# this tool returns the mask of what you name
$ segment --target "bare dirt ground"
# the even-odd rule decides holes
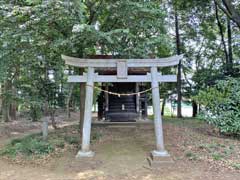
[[[163,165],[158,169],[153,169],[149,168],[146,158],[148,157],[150,151],[154,149],[154,130],[152,124],[144,124],[134,127],[104,127],[94,126],[92,134],[96,137],[92,142],[92,150],[96,152],[95,157],[90,159],[74,159],[78,149],[76,145],[70,146],[66,146],[64,150],[58,153],[39,159],[16,159],[0,158],[0,180],[53,180],[102,179],[112,180],[115,179],[144,179],[148,180],[152,179],[175,180],[198,180],[205,179],[209,180],[213,179],[224,180],[240,180],[240,174],[239,168],[240,158],[240,140],[217,136],[210,131],[209,127],[200,122],[193,120],[165,120],[164,123],[165,142],[166,148],[174,159],[174,163],[170,165]],[[30,123],[26,121],[26,124],[16,122],[8,124],[0,124],[0,144],[4,144],[14,137],[20,136],[39,131],[41,123]],[[68,126],[54,131],[54,138],[67,135],[79,136],[75,126]],[[60,124],[74,123],[74,120],[64,122],[59,121]],[[79,118],[75,116],[76,120]]]

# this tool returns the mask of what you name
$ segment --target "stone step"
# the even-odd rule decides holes
[[[125,129],[126,128],[131,128],[135,129],[136,127],[136,125],[110,125],[106,127],[111,128],[117,128],[115,129],[121,128],[119,129],[123,128]]]
[[[119,112],[114,112],[108,111],[107,116],[111,116],[122,117],[127,117],[125,118],[130,117],[138,117],[138,114],[135,112],[129,112],[126,111],[124,112],[125,111],[121,112],[117,111]]]
[[[121,112],[117,111],[119,112],[108,112],[106,115],[107,119],[108,119],[113,122],[125,122],[129,121],[133,122],[136,121],[137,117],[138,119],[138,114],[133,112]]]
[[[133,104],[110,104],[109,108],[122,108],[122,105],[124,105],[124,107],[133,108],[137,107]]]
[[[119,96],[121,97],[117,96],[110,96],[110,99],[135,99],[135,97],[133,96]]]
[[[117,101],[109,101],[109,104],[134,104],[135,106],[135,101],[124,101],[118,100],[120,101],[115,100]]]
[[[148,158],[147,156],[147,160],[148,162],[150,167],[153,168],[159,168],[167,166],[170,166],[174,164],[174,163],[173,159],[169,156],[154,156],[151,154]]]
[[[127,108],[126,110],[116,109],[109,109],[108,113],[109,112],[108,114],[117,113],[136,113],[136,109],[131,109]],[[121,116],[121,115],[120,114],[120,116]],[[125,115],[124,114],[124,116],[125,116]]]

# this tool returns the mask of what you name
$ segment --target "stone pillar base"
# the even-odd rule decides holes
[[[152,156],[155,157],[170,157],[170,155],[167,151],[163,150],[165,151],[161,151],[153,150],[151,153]]]
[[[174,163],[173,159],[172,159],[167,151],[154,151],[156,150],[152,151],[150,155],[147,159],[150,166],[150,167],[155,168],[161,167],[163,166],[170,165]]]
[[[89,151],[85,152],[80,150],[79,152],[78,150],[78,154],[77,152],[76,158],[85,158],[83,157],[89,158],[94,157],[95,153],[93,151]]]

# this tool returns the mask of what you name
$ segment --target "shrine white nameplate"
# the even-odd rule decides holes
[[[128,70],[127,63],[126,61],[118,61],[117,64],[117,78],[120,79],[127,79],[128,74]]]

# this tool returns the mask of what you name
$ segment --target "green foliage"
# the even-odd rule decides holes
[[[221,160],[223,157],[223,155],[219,153],[213,153],[212,156],[213,160]]]
[[[65,146],[65,142],[62,140],[56,140],[54,143],[54,145],[58,148],[59,148],[63,149]]]
[[[240,82],[239,78],[228,78],[225,80],[218,81],[216,85],[205,90],[200,91],[198,95],[195,98],[199,103],[203,105],[205,109],[204,114],[205,120],[209,123],[216,126],[222,133],[239,135],[240,133]]]
[[[232,166],[233,167],[237,170],[240,170],[240,163],[233,163]]]
[[[34,136],[27,136],[21,139],[15,139],[11,141],[11,143],[6,146],[0,153],[2,155],[6,155],[14,157],[19,154],[27,156],[39,155],[43,155],[51,153],[54,149],[52,145],[50,143],[43,141],[40,137]]]
[[[185,155],[189,160],[197,160],[197,158],[198,158],[196,154],[190,151],[188,152],[186,152]]]
[[[101,50],[101,53],[106,54],[110,53],[114,55],[127,58],[136,57],[147,57],[151,54],[158,54],[162,56],[168,55],[170,47],[167,43],[169,39],[168,35],[166,34],[165,21],[166,14],[160,3],[153,1],[142,2],[133,0],[124,0],[120,1],[104,1],[92,3],[90,1],[86,1],[83,5],[85,13],[89,14],[89,18],[86,18],[86,23],[78,23],[73,26],[72,47],[72,52],[75,53],[80,52],[84,56],[91,54],[95,54],[97,50]]]
[[[71,34],[72,27],[76,21],[75,12],[72,8],[73,4],[63,1],[49,0],[51,1],[29,0],[24,0],[22,1],[0,2],[0,24],[1,28],[0,33],[1,37],[0,42],[1,47],[0,64],[0,83],[4,82],[7,80],[11,82],[10,87],[16,87],[18,94],[14,93],[9,101],[10,104],[14,97],[19,103],[30,109],[30,116],[35,120],[40,118],[40,109],[47,100],[49,108],[57,106],[59,91],[59,86],[65,82],[63,71],[64,69],[64,64],[60,56],[64,52],[69,50],[68,41]],[[6,96],[7,92],[3,91],[3,95]]]
[[[93,132],[91,139],[94,141],[98,141],[100,139],[102,139],[100,138],[104,135],[100,132],[95,132],[94,134]]]
[[[37,102],[36,101],[35,104],[33,100],[30,105],[30,110],[29,114],[32,121],[36,121],[40,120],[40,119],[42,115],[41,104],[40,104]]]
[[[69,144],[71,144],[75,145],[79,144],[80,141],[78,137],[72,136],[67,136],[63,138],[65,139],[64,140]]]
[[[115,57],[128,58],[147,58],[151,55],[163,57],[175,54],[175,23],[174,16],[176,12],[179,18],[179,23],[181,47],[181,51],[185,56],[182,62],[184,76],[186,80],[183,84],[183,96],[189,98],[197,93],[207,85],[211,85],[218,79],[224,79],[225,58],[218,27],[212,2],[208,0],[196,1],[181,0],[167,1],[161,1],[153,0],[149,1],[129,0],[75,0],[71,1],[61,0],[20,0],[16,1],[8,0],[0,0],[0,83],[8,87],[2,93],[6,106],[10,107],[11,102],[16,102],[30,112],[32,119],[38,119],[44,106],[49,106],[48,109],[53,109],[65,106],[65,99],[69,94],[69,86],[66,82],[65,67],[61,54],[79,57],[84,57],[97,54],[110,54]],[[239,38],[232,38],[233,60],[234,67],[240,57],[239,44]],[[161,93],[163,97],[167,97],[174,93],[175,84],[168,84],[164,83],[161,87]],[[226,16],[223,12],[219,11],[220,20],[223,26],[225,40],[227,44]],[[79,87],[75,87],[73,92],[74,106],[79,106]],[[175,73],[175,69],[167,68],[161,68],[162,74]],[[232,25],[232,37],[239,37],[239,31]],[[79,72],[75,69],[70,69],[73,74]],[[94,103],[99,92],[95,92]],[[220,95],[216,92],[210,92],[215,95]],[[215,104],[209,105],[213,109]],[[238,9],[239,4],[235,3]]]
[[[96,54],[99,50],[103,54],[110,54],[123,57],[147,57],[152,53],[161,56],[168,56],[171,52],[171,48],[168,42],[169,38],[166,32],[166,12],[158,1],[150,1],[142,2],[134,0],[112,1],[91,1],[93,0],[82,1],[48,0],[50,1],[32,0],[10,1],[0,1],[0,37],[1,54],[0,52],[0,83],[5,83],[6,79],[10,81],[10,88],[15,87],[18,93],[13,93],[9,100],[9,104],[16,98],[19,105],[23,105],[25,109],[30,110],[30,115],[34,120],[38,119],[40,114],[39,107],[43,108],[47,103],[48,109],[62,107],[64,106],[64,99],[68,94],[69,85],[67,84],[64,72],[65,66],[60,54],[67,54],[72,56],[83,57]],[[77,93],[73,93],[74,99],[79,100]],[[7,91],[2,94],[7,97],[8,93]],[[77,101],[74,105],[80,105]],[[74,68],[74,73],[78,72]]]

